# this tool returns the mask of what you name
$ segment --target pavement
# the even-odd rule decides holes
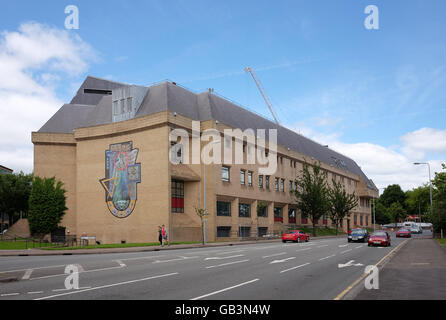
[[[379,273],[379,289],[370,290],[362,289],[355,298],[357,300],[446,300],[446,249],[442,248],[436,240],[431,239],[424,237],[419,237],[410,241],[387,262]]]
[[[348,243],[346,237],[314,238],[306,243],[284,243],[278,241],[250,243],[244,242],[237,246],[219,245],[205,247],[187,248],[172,247],[167,250],[136,252],[123,252],[92,254],[0,257],[0,276],[5,277],[16,277],[17,281],[0,283],[0,300],[25,300],[29,299],[42,300],[95,300],[99,299],[114,300],[138,299],[149,300],[304,300],[308,299],[332,300],[347,288],[352,282],[363,274],[366,266],[376,264],[406,240],[396,238],[392,235],[392,247],[369,247],[364,243]],[[70,276],[66,270],[74,265],[78,271],[79,288],[69,288],[65,286]]]

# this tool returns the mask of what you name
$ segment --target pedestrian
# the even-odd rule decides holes
[[[158,226],[158,231],[159,235],[158,239],[160,243],[160,245],[164,244],[162,242],[163,237],[162,236],[162,230],[161,226]]]
[[[168,244],[168,239],[167,228],[166,230],[164,223],[162,226],[162,236],[163,242],[162,246],[164,246],[164,242],[165,243],[167,242]]]

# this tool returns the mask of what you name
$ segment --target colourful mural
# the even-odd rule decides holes
[[[109,150],[105,150],[105,178],[99,180],[105,191],[107,206],[111,214],[118,218],[127,218],[134,210],[137,198],[137,183],[141,183],[141,164],[136,162],[139,149],[132,149],[132,142],[124,142],[126,143],[111,144]]]

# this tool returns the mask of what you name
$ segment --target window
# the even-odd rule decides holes
[[[231,148],[232,140],[227,138],[225,140],[225,148],[229,148],[227,149]]]
[[[231,227],[229,226],[218,226],[217,229],[217,237],[230,237],[230,233]]]
[[[357,225],[357,215],[354,215],[354,225]]]
[[[266,235],[267,233],[268,228],[266,227],[258,227],[258,237],[262,237]]]
[[[274,221],[277,222],[283,222],[283,215],[282,208],[276,207],[274,207]]]
[[[130,98],[127,98],[127,112],[131,112],[132,110],[132,97],[128,97]]]
[[[183,213],[184,211],[184,181],[172,180],[171,183],[171,202],[172,212],[175,213]]]
[[[277,192],[279,189],[279,178],[275,178],[275,186],[274,187]]]
[[[293,190],[293,181],[290,180],[289,183],[289,191],[292,192]]]
[[[239,217],[250,217],[250,205],[248,204],[244,204],[240,203],[239,206]]]
[[[120,102],[120,114],[123,114],[125,111],[125,99],[121,99]]]
[[[266,205],[264,206],[258,207],[257,212],[258,217],[267,217],[268,215],[268,206]]]
[[[263,175],[259,175],[259,188],[263,188]]]
[[[290,208],[288,211],[288,222],[291,223],[295,224],[296,222],[296,209],[294,209]]]
[[[240,227],[239,230],[239,236],[242,237],[248,237],[250,236],[251,228],[249,227]]]
[[[222,166],[222,181],[229,182],[230,180],[230,168],[228,167]]]
[[[250,186],[251,188],[252,184],[252,172],[250,171],[248,171],[248,186]]]
[[[229,202],[217,201],[217,216],[231,216],[231,203]]]
[[[266,180],[265,183],[266,189],[269,189],[269,186],[270,176],[266,176]]]
[[[283,192],[284,192],[284,181],[286,180],[282,179],[281,178],[280,185],[280,191]]]
[[[245,185],[245,170],[241,170],[240,173],[240,181],[241,185]]]

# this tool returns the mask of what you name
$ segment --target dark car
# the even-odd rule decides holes
[[[391,244],[391,242],[390,237],[388,233],[384,231],[376,231],[370,236],[368,242],[368,246],[380,246],[378,245],[386,246],[390,246]]]
[[[367,242],[369,238],[369,234],[367,230],[363,229],[354,229],[348,236],[348,242]]]

